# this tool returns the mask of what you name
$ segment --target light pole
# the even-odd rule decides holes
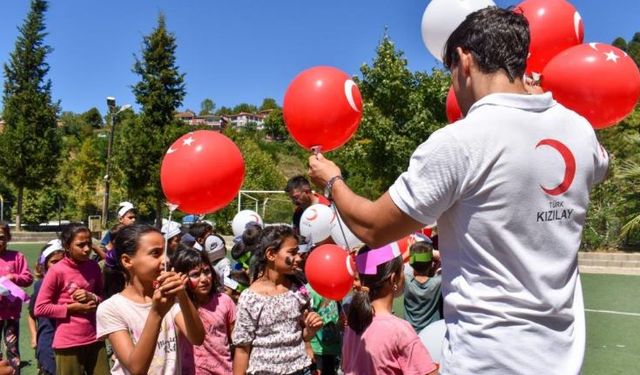
[[[102,211],[102,228],[106,228],[108,220],[109,190],[110,192],[110,159],[114,136],[115,126],[115,117],[124,110],[131,108],[131,105],[127,104],[118,108],[114,97],[106,97],[110,115],[110,127],[111,125],[106,158],[106,170],[104,178],[104,191]]]

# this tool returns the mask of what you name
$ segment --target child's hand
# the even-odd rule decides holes
[[[95,295],[83,289],[77,289],[73,292],[72,297],[76,302],[85,303],[89,302],[90,301],[94,301],[95,303]]]
[[[153,307],[162,318],[171,308],[175,303],[175,299],[181,292],[184,293],[186,280],[182,274],[172,271],[168,272],[162,272],[160,276],[156,279],[158,286],[153,293]]]
[[[32,349],[36,349],[37,345],[36,338],[34,337],[33,336],[30,340],[30,346]]]
[[[321,317],[315,312],[311,312],[307,311],[304,314],[304,324],[307,329],[308,330],[314,333],[318,331],[323,325],[323,321]]]
[[[0,361],[0,375],[11,375],[15,374],[15,371],[9,363],[9,362],[5,360],[1,360],[3,361]]]
[[[77,302],[67,304],[67,308],[68,312],[73,313],[87,313],[95,311],[97,305],[95,301],[92,300],[85,303]]]

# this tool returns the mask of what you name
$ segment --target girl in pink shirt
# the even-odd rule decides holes
[[[180,334],[180,345],[182,373],[199,375],[212,374],[232,374],[232,361],[230,349],[230,337],[234,327],[236,310],[235,305],[231,298],[222,292],[219,280],[214,269],[211,265],[206,253],[190,248],[178,249],[172,263],[176,271],[188,275],[187,292],[197,308],[203,323],[206,334],[203,345],[193,346]]]
[[[4,292],[0,297],[0,341],[4,335],[4,346],[6,349],[6,357],[15,371],[19,372],[20,366],[19,335],[20,319],[22,304],[25,302],[18,296],[10,292],[9,287],[21,288],[30,286],[33,281],[33,277],[28,267],[28,264],[23,254],[17,251],[7,249],[7,244],[11,239],[11,235],[9,225],[4,222],[0,222],[0,284],[1,288]],[[0,353],[0,360],[2,357],[2,353]]]
[[[62,231],[60,239],[65,252],[65,257],[48,270],[43,280],[35,305],[35,316],[56,319],[56,329],[52,345],[55,353],[56,373],[61,374],[108,374],[108,369],[105,344],[96,338],[96,307],[100,303],[103,285],[99,265],[90,259],[92,242],[89,229],[81,223],[71,223]]]
[[[427,350],[409,323],[392,314],[393,299],[403,294],[404,283],[403,262],[401,254],[397,246],[388,245],[378,249],[370,249],[365,246],[357,253],[356,262],[361,286],[357,287],[347,314],[348,325],[343,339],[342,358],[342,367],[345,375],[366,374],[397,374],[414,375],[437,374],[438,366],[432,360]]]

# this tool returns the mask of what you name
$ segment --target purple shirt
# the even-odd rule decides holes
[[[33,276],[28,266],[28,264],[23,254],[17,251],[11,250],[5,250],[0,256],[0,276],[6,276],[11,274],[15,275],[13,283],[20,287],[27,287],[31,285],[33,281]],[[0,320],[19,319],[20,317],[23,301],[19,299],[10,300],[8,297],[0,297]]]
[[[49,269],[46,274],[36,301],[35,316],[52,318],[56,320],[56,331],[53,342],[53,349],[60,349],[91,344],[96,342],[96,312],[70,314],[67,309],[67,305],[74,302],[72,295],[79,288],[95,294],[100,302],[103,288],[102,276],[98,264],[92,260],[78,263],[66,256],[62,260]]]

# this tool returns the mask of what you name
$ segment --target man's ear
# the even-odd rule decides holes
[[[465,78],[470,75],[471,67],[473,63],[473,57],[471,52],[464,51],[461,47],[456,47],[456,53],[458,54],[458,58],[459,62],[458,63]]]

